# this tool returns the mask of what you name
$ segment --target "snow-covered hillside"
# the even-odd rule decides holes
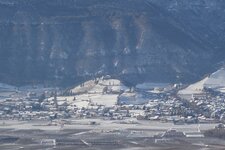
[[[208,88],[212,88],[221,91],[219,90],[225,88],[225,68],[223,68],[219,70],[212,74],[205,83],[204,86]]]
[[[104,79],[104,77],[94,80],[90,80],[83,83],[71,89],[70,92],[71,93],[76,95],[73,104],[77,106],[78,107],[87,107],[94,104],[95,105],[97,105],[112,106],[117,104],[118,97],[121,93],[129,90],[129,88],[124,85],[120,80],[114,79]]]
[[[87,93],[99,93],[99,94],[103,93],[104,90],[110,91],[114,93],[120,93],[121,91],[125,91],[130,89],[124,85],[120,80],[114,79],[97,79],[95,80],[91,80],[87,81],[82,84],[71,89],[71,92],[74,94]]]
[[[210,88],[217,91],[221,92],[225,92],[225,68],[222,68],[220,69],[209,76],[200,81],[193,84],[192,84],[186,88],[178,92],[178,94],[182,95],[189,94],[195,94],[202,93],[205,87],[206,88]]]
[[[94,80],[90,80],[83,83],[69,90],[69,93],[75,95],[75,99],[71,101],[68,101],[69,103],[77,106],[78,107],[88,107],[94,104],[95,105],[113,106],[116,104],[144,104],[148,102],[151,98],[156,98],[151,96],[147,96],[148,94],[151,95],[162,93],[169,90],[171,86],[169,84],[163,83],[147,83],[139,84],[134,88],[130,88],[123,84],[120,80],[102,77]],[[62,99],[66,99],[68,100],[69,99],[65,97]]]

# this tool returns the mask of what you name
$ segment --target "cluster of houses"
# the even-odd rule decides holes
[[[25,98],[7,98],[1,101],[0,102],[0,119],[34,120],[34,119],[43,120],[49,120],[71,118],[100,118],[116,120],[121,120],[127,118],[135,118],[139,120],[147,120],[169,122],[177,124],[207,122],[225,122],[225,95],[206,92],[202,94],[193,94],[191,100],[185,100],[178,97],[175,93],[176,88],[168,91],[161,89],[157,89],[138,91],[134,89],[125,88],[119,84],[116,88],[114,81],[110,80],[109,84],[114,91],[119,89],[119,92],[113,93],[108,92],[104,93],[104,91],[108,91],[103,86],[107,83],[102,81],[101,85],[90,85],[95,86],[94,91],[89,95],[86,94],[87,99],[81,99],[85,96],[74,95],[64,96],[57,96],[57,93],[52,92],[47,94],[45,93],[37,95],[35,92],[29,92]],[[96,98],[99,94],[97,90],[105,90],[99,95],[111,99],[107,95],[117,98],[117,103],[110,105],[103,105],[107,100],[100,101],[104,103],[93,102],[92,97]],[[117,87],[122,87],[128,91],[123,92]],[[114,95],[118,93],[118,96]],[[79,87],[79,92],[81,91]]]
[[[199,118],[206,120],[213,120],[219,122],[225,123],[225,94],[223,93],[216,93],[212,91],[207,91],[201,94],[193,94],[191,100],[190,98],[190,102],[197,110],[197,111]]]

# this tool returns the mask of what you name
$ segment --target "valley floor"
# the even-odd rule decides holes
[[[0,150],[31,150],[29,149],[37,150],[46,150],[57,149],[55,150],[63,149],[68,150],[72,149],[93,150],[117,149],[120,150],[143,150],[147,149],[156,150],[182,149],[187,150],[200,150],[204,149],[211,150],[221,150],[225,148],[225,141],[217,139],[202,137],[185,137],[181,138],[171,137],[166,139],[162,139],[156,136],[157,135],[165,132],[170,129],[174,129],[178,131],[182,131],[186,134],[190,134],[197,133],[199,127],[202,133],[203,132],[214,127],[217,124],[201,124],[200,127],[196,125],[175,125],[171,123],[165,123],[154,121],[125,120],[121,121],[93,119],[83,119],[79,120],[76,119],[64,120],[65,124],[59,125],[52,123],[51,125],[46,121],[14,121],[4,120],[0,121]],[[160,142],[156,142],[158,138]]]

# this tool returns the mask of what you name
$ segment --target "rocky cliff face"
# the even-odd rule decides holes
[[[223,0],[178,0],[124,0],[120,1],[116,0],[31,0],[0,0],[0,78],[1,82],[19,83],[40,82],[51,81],[65,84],[78,82],[81,79],[85,79],[97,76],[108,74],[132,83],[145,81],[164,82],[173,82],[178,81],[187,82],[196,80],[205,74],[211,72],[224,60],[225,37],[224,33],[225,27],[225,17],[224,13],[225,7]]]

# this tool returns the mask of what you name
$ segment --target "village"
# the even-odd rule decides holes
[[[1,100],[0,103],[0,120],[44,120],[49,121],[72,118],[84,119],[87,118],[99,118],[105,120],[123,120],[128,118],[140,120],[144,120],[166,122],[171,122],[175,124],[188,124],[211,123],[225,123],[225,94],[208,89],[204,89],[204,93],[197,93],[189,95],[189,98],[183,98],[178,93],[179,89],[184,87],[182,85],[176,84],[173,85],[169,84],[158,84],[148,83],[140,84],[134,87],[127,87],[120,81],[109,77],[105,77],[88,81],[77,86],[76,87],[66,91],[54,91],[54,90],[38,92],[30,91],[24,92],[23,96],[19,97],[12,96]]]
[[[191,85],[159,83],[143,83],[130,87],[125,85],[122,81],[113,78],[109,76],[89,80],[78,85],[67,89],[44,86],[13,87],[0,85],[1,96],[0,107],[0,128],[3,133],[0,138],[0,142],[7,142],[0,146],[0,150],[9,147],[12,149],[60,149],[64,148],[71,149],[77,148],[88,149],[92,147],[99,149],[114,149],[135,147],[143,149],[156,148],[161,149],[170,147],[174,149],[180,149],[185,147],[193,149],[206,148],[219,149],[224,148],[225,116],[225,93],[211,88],[203,87],[201,81]]]

